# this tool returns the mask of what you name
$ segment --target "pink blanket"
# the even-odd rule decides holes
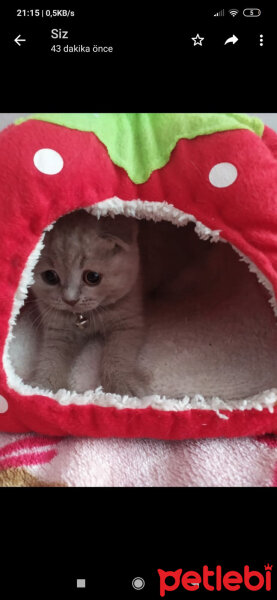
[[[0,433],[0,487],[9,487],[154,487],[277,487],[277,435],[268,435],[249,438],[213,439],[175,441],[116,439],[66,438],[50,437],[34,434],[12,434]]]

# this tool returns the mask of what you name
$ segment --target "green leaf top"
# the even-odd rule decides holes
[[[33,119],[56,124],[70,129],[88,132],[93,132],[106,147],[111,160],[120,167],[124,168],[133,182],[138,184],[146,181],[154,170],[161,168],[168,163],[172,151],[181,138],[192,139],[198,136],[209,135],[218,132],[240,129],[250,130],[259,136],[263,134],[264,125],[260,119],[237,113],[38,113],[26,118],[16,120],[17,126],[26,120]]]

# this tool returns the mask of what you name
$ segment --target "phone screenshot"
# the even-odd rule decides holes
[[[44,593],[68,597],[177,598],[189,592],[276,592],[275,516],[277,477],[277,112],[275,85],[275,6],[241,3],[236,4],[132,5],[115,4],[7,5],[1,14],[0,177],[0,273],[0,504],[3,516],[0,589],[4,597],[26,595],[37,598]]]

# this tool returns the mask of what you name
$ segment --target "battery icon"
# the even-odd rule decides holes
[[[258,8],[247,8],[243,10],[243,15],[247,17],[257,17],[261,15],[261,10]]]

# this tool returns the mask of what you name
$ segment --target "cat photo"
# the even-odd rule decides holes
[[[144,318],[143,288],[138,237],[139,225],[136,219],[122,216],[97,218],[84,210],[78,210],[60,218],[45,235],[43,249],[34,270],[34,282],[30,288],[26,305],[31,307],[34,325],[40,328],[41,340],[36,363],[30,377],[28,384],[55,392],[59,389],[70,389],[69,376],[70,367],[88,340],[99,337],[104,341],[100,369],[100,381],[104,392],[140,397],[144,396],[147,390],[147,376],[137,368],[137,357],[142,347],[145,333]]]

